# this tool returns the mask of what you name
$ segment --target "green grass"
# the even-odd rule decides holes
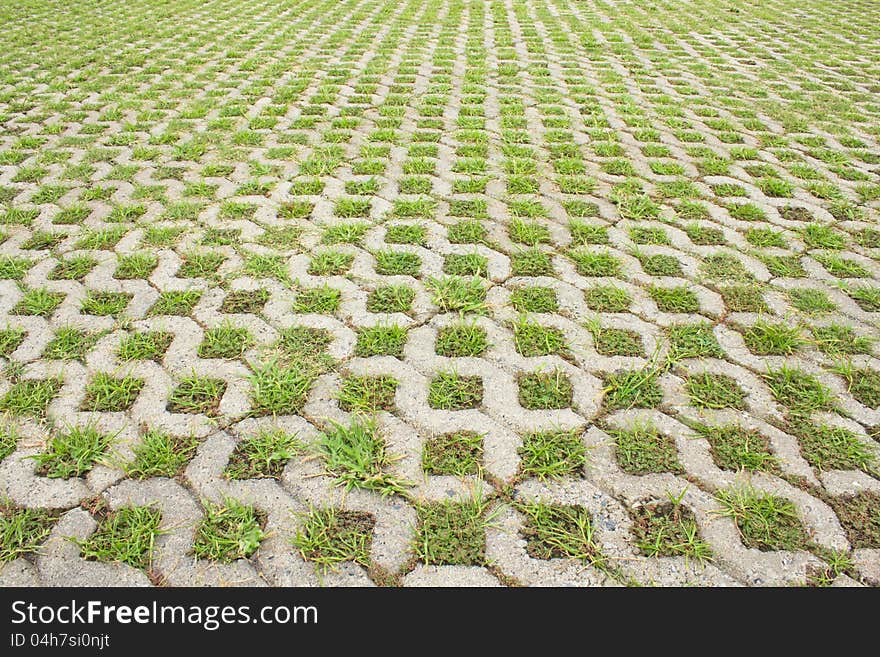
[[[825,326],[812,326],[811,330],[816,346],[825,354],[832,356],[838,356],[869,353],[875,340],[869,336],[857,335],[852,327],[839,324],[830,324]]]
[[[798,326],[785,322],[774,323],[761,319],[743,331],[743,338],[747,348],[754,354],[763,356],[770,355],[777,355],[782,356],[791,355],[798,351],[805,342],[801,336],[801,330]]]
[[[45,416],[47,407],[62,388],[62,380],[55,378],[48,379],[26,379],[14,383],[0,400],[0,411],[7,412],[13,415],[19,415],[39,417]]]
[[[0,424],[0,462],[15,451],[18,445],[18,442],[21,437],[18,431],[13,424]]]
[[[649,425],[638,425],[626,430],[615,430],[609,431],[615,441],[615,452],[617,461],[621,469],[628,474],[637,475],[666,472],[683,473],[684,469],[679,461],[674,439]]]
[[[468,254],[449,254],[444,257],[444,262],[443,269],[445,273],[460,276],[478,276],[485,277],[488,269],[488,259],[484,256],[473,253]]]
[[[648,291],[660,312],[673,313],[696,313],[700,311],[699,302],[695,293],[685,286],[669,287],[665,287],[651,286]]]
[[[681,556],[701,562],[712,561],[712,547],[701,537],[693,512],[675,496],[668,494],[669,500],[644,503],[630,510],[633,523],[632,531],[636,547],[647,557],[672,557]]]
[[[394,409],[394,398],[398,383],[397,379],[387,376],[351,376],[343,379],[337,398],[341,409],[347,412],[354,412],[367,413],[381,410],[390,411]]]
[[[416,507],[418,518],[413,545],[413,551],[417,560],[427,565],[484,565],[486,560],[485,547],[485,534],[487,525],[491,520],[487,502],[479,497],[462,502],[448,500],[440,502],[420,502]]]
[[[415,291],[411,288],[405,285],[389,285],[376,288],[368,296],[366,304],[367,311],[373,313],[408,313],[411,309],[412,303],[415,298]]]
[[[593,251],[581,249],[571,250],[567,255],[575,263],[578,273],[587,277],[617,277],[621,272],[621,262],[609,252],[605,251]]]
[[[582,475],[587,461],[587,451],[582,439],[582,431],[577,430],[536,432],[525,434],[518,452],[520,459],[520,473],[526,477],[535,477],[542,480]]]
[[[124,312],[128,305],[131,298],[129,294],[123,293],[100,291],[89,291],[87,295],[83,300],[81,306],[82,312],[90,315],[103,316],[119,315]],[[160,304],[154,304],[154,308]]]
[[[486,289],[478,277],[467,278],[458,276],[444,276],[442,277],[433,277],[428,280],[427,285],[432,294],[432,302],[443,312],[482,313],[486,310],[485,298],[486,294]]]
[[[519,288],[511,292],[510,301],[515,310],[519,312],[554,313],[558,311],[558,303],[555,290],[549,287],[537,286],[531,286],[527,287]]]
[[[652,369],[647,367],[640,370],[622,370],[604,375],[604,389],[603,406],[610,411],[635,407],[644,408],[655,408],[662,402],[662,391],[657,380],[657,373]]]
[[[168,399],[167,410],[174,413],[201,414],[214,415],[219,414],[219,405],[226,388],[226,382],[222,380],[193,374],[180,380],[177,385],[171,392]]]
[[[223,322],[219,326],[206,330],[197,353],[200,358],[216,358],[231,359],[240,357],[255,342],[246,328],[239,328],[228,322]]]
[[[0,329],[0,357],[7,357],[15,351],[20,346],[27,334],[24,329],[8,327],[4,329]]]
[[[860,440],[850,431],[841,427],[831,426],[798,420],[794,422],[790,430],[798,439],[802,454],[809,464],[821,472],[831,470],[863,470],[871,474],[879,475],[877,452]]]
[[[143,379],[128,376],[119,378],[107,373],[96,373],[85,388],[85,398],[82,404],[82,410],[101,412],[121,412],[131,408],[144,385]]]
[[[553,354],[565,357],[569,354],[566,340],[562,331],[552,327],[547,327],[521,316],[513,325],[514,337],[514,346],[517,352],[525,357],[547,356]]]
[[[528,410],[555,409],[569,408],[572,404],[573,388],[569,378],[559,369],[545,372],[540,371],[522,374],[518,377],[519,402],[522,407]]]
[[[483,382],[481,378],[461,376],[454,371],[439,372],[431,381],[429,386],[428,403],[431,408],[445,410],[460,410],[476,408],[482,403],[483,393]]]
[[[768,309],[762,293],[760,289],[754,286],[732,285],[720,289],[719,291],[728,310],[732,312],[747,312],[758,313],[767,311]]]
[[[324,508],[312,508],[309,512],[299,515],[300,525],[291,542],[304,559],[317,564],[320,570],[325,573],[339,563],[350,562],[366,567],[370,564],[373,529],[375,525],[375,518],[367,513],[328,507]]]
[[[808,544],[808,538],[793,503],[787,499],[748,488],[719,491],[716,495],[721,505],[718,514],[733,519],[738,529],[744,545],[748,548],[755,548],[762,551],[772,551],[785,550],[796,551],[805,549]]]
[[[266,519],[266,513],[232,499],[227,499],[221,504],[205,503],[205,518],[197,528],[193,544],[193,553],[196,558],[217,562],[228,563],[238,559],[247,559],[254,554],[267,534],[264,530]]]
[[[384,250],[375,252],[376,265],[375,269],[377,274],[384,275],[399,275],[418,276],[421,268],[421,258],[416,254],[400,251]]]
[[[554,269],[550,254],[535,248],[518,251],[510,255],[511,265],[511,269],[514,276],[555,276]]]
[[[119,562],[145,571],[150,568],[156,540],[162,532],[160,529],[161,515],[159,511],[150,507],[130,506],[109,512],[102,518],[96,531],[84,541],[77,541],[83,558],[103,562]]]
[[[673,361],[689,358],[721,358],[725,355],[714,334],[712,325],[706,322],[674,324],[667,328],[667,334],[669,342],[669,358]]]
[[[91,471],[94,466],[104,458],[115,437],[101,432],[92,424],[81,427],[72,427],[53,436],[49,441],[44,451],[31,457],[36,461],[38,473],[49,478],[65,478],[80,477]]]
[[[438,330],[435,346],[435,350],[438,355],[450,357],[479,357],[490,347],[485,329],[475,324],[458,323],[443,327]]]
[[[862,492],[856,495],[847,495],[830,499],[830,503],[838,517],[851,543],[854,548],[880,549],[880,494],[873,492]]]
[[[847,391],[860,403],[872,409],[880,408],[880,372],[870,368],[859,368],[846,361],[840,361],[831,370],[844,378],[847,384]]]
[[[402,359],[407,338],[408,332],[406,328],[395,324],[387,325],[379,325],[358,329],[355,350],[355,355],[359,357],[384,356],[393,356]]]
[[[624,356],[641,357],[645,356],[641,337],[637,332],[626,329],[603,327],[597,322],[588,322],[587,328],[592,335],[595,349],[601,356]]]
[[[141,441],[134,449],[134,460],[125,465],[125,470],[127,475],[133,478],[142,480],[154,477],[175,477],[180,474],[195,454],[199,441],[195,436],[178,436],[170,435],[162,431],[152,429],[143,433]]]
[[[339,308],[341,301],[341,291],[326,285],[321,287],[303,289],[297,295],[293,307],[293,312],[298,313],[311,313],[328,314],[333,313]]]
[[[28,289],[23,289],[23,295],[13,308],[11,312],[17,315],[36,316],[48,318],[64,300],[66,295],[59,292],[53,292],[45,288],[32,288]],[[83,306],[84,311],[89,312],[86,308],[85,300]]]
[[[309,275],[320,276],[341,275],[346,273],[352,265],[354,258],[353,254],[335,250],[325,250],[314,253],[309,263],[308,270]]]
[[[375,423],[369,420],[358,420],[347,426],[334,423],[330,429],[322,433],[315,448],[317,453],[323,460],[324,474],[333,477],[336,484],[342,486],[347,490],[354,488],[362,488],[378,492],[384,496],[404,493],[409,483],[388,471],[396,459],[387,453],[385,441],[381,436]]]
[[[586,305],[592,310],[599,312],[610,312],[615,313],[626,312],[629,308],[632,302],[631,297],[627,291],[621,288],[610,286],[596,286],[586,290],[584,294]]]
[[[225,297],[220,307],[220,312],[233,314],[244,313],[258,313],[262,311],[270,296],[268,290],[259,289],[255,290],[238,290],[230,291]]]
[[[74,360],[83,361],[87,353],[94,347],[101,335],[97,333],[91,333],[71,327],[63,327],[57,330],[53,338],[46,346],[42,354],[43,358],[55,360]]]
[[[460,431],[434,437],[425,441],[422,453],[422,468],[425,473],[431,475],[467,476],[479,474],[482,466],[484,436],[474,432]]]
[[[763,377],[774,397],[778,402],[788,409],[799,414],[808,413],[819,410],[830,410],[834,408],[834,395],[826,386],[822,385],[816,377],[799,369],[786,366],[782,366],[778,369],[768,371]]]
[[[48,537],[52,527],[56,521],[54,515],[44,509],[16,508],[3,502],[0,506],[0,564],[22,557],[38,554],[43,543]]]
[[[756,430],[751,430],[735,425],[724,426],[700,426],[696,428],[699,434],[708,441],[713,459],[717,466],[723,469],[733,471],[745,470],[751,472],[761,471],[768,472],[776,471],[780,460],[771,453],[769,439]]]
[[[140,360],[152,360],[157,361],[161,360],[173,340],[174,334],[158,331],[138,332],[127,335],[122,339],[118,353],[118,357],[123,361]]]
[[[266,478],[279,479],[284,468],[289,460],[305,451],[305,445],[293,434],[289,434],[281,430],[265,429],[239,443],[231,454],[224,473],[226,477],[235,480]]]
[[[560,558],[574,559],[588,563],[603,570],[608,566],[608,558],[602,554],[595,535],[596,529],[588,510],[580,506],[547,504],[543,502],[518,504],[517,509],[525,518],[521,532],[526,541],[526,551],[530,557],[545,560]]]
[[[270,415],[299,414],[302,410],[313,381],[312,373],[308,370],[304,371],[302,367],[291,367],[283,366],[276,361],[271,360],[253,368],[253,375],[249,378],[251,385],[251,413],[255,415]]]
[[[686,381],[685,387],[691,403],[698,408],[707,409],[719,409],[728,408],[742,410],[746,409],[746,395],[734,378],[726,375],[720,375],[708,373],[689,376]]]

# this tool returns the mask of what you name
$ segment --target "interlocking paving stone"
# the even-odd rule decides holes
[[[748,3],[537,0],[304,0],[280,5],[249,0],[98,2],[13,0],[2,7],[0,103],[0,520],[0,585],[361,586],[880,585],[880,119],[877,3],[769,0],[758,11]],[[227,541],[229,560],[195,557],[204,540]],[[251,525],[223,521],[241,507],[254,516]],[[138,549],[139,531],[147,532],[152,549]]]

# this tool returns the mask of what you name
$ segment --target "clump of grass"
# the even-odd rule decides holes
[[[842,427],[825,425],[801,420],[795,420],[789,430],[797,436],[802,454],[807,462],[821,472],[832,470],[862,470],[870,474],[880,474],[876,467],[877,455],[873,449],[858,439],[854,433]]]
[[[667,333],[669,340],[669,360],[674,361],[689,358],[721,358],[725,355],[714,334],[712,325],[707,322],[698,322],[687,324],[675,324],[667,328]]]
[[[732,518],[736,524],[745,547],[766,551],[790,550],[795,551],[806,549],[809,540],[798,515],[795,505],[787,499],[748,488],[718,491],[717,497],[722,506],[719,512],[722,516]]]
[[[104,562],[120,562],[142,570],[149,570],[156,539],[160,534],[161,513],[156,509],[141,506],[124,507],[107,513],[100,523],[98,528],[88,539],[81,541],[74,539],[80,547],[82,558]]]
[[[847,384],[847,390],[858,402],[872,409],[880,407],[880,372],[870,368],[860,368],[853,366],[851,362],[843,361],[835,365],[831,370],[844,378]]]
[[[239,443],[231,454],[224,473],[226,477],[236,480],[267,478],[279,479],[284,468],[289,460],[305,451],[305,446],[296,436],[280,430],[268,430],[263,430]]]
[[[523,476],[534,477],[543,480],[582,475],[586,462],[586,448],[582,439],[582,432],[578,430],[560,431],[534,432],[524,435],[522,444],[517,451],[521,460],[520,469]]]
[[[173,334],[159,331],[149,332],[133,333],[125,336],[122,341],[117,355],[122,361],[139,360],[150,360],[159,361],[164,355],[173,340]]]
[[[251,396],[252,414],[257,415],[299,414],[302,410],[313,381],[313,374],[309,368],[281,366],[277,361],[271,360],[261,365],[254,367],[253,374],[249,379],[252,386]]]
[[[797,414],[806,414],[819,410],[831,410],[835,406],[833,393],[826,387],[820,383],[816,377],[801,370],[787,366],[783,366],[776,370],[772,370],[763,376],[775,399],[781,404]]]
[[[460,431],[434,437],[425,442],[422,457],[422,468],[426,474],[458,476],[475,475],[480,471],[483,454],[483,435],[468,431]]]
[[[126,473],[131,477],[142,480],[154,477],[174,477],[180,474],[194,455],[200,441],[195,436],[173,436],[158,430],[152,429],[143,434],[141,443],[134,448],[135,460],[125,466]]]
[[[461,410],[473,408],[477,408],[482,401],[483,395],[483,380],[479,377],[464,377],[453,371],[439,372],[432,380],[429,387],[428,402],[431,408],[446,410]]]
[[[415,292],[409,287],[405,285],[390,285],[376,288],[369,294],[366,305],[367,311],[373,313],[406,313],[410,311],[412,303],[415,297]]]
[[[131,408],[144,385],[144,380],[133,377],[116,378],[112,374],[100,372],[95,375],[86,387],[85,396],[82,405],[82,410],[98,412],[121,412]]]
[[[170,394],[167,406],[168,411],[175,413],[181,413],[215,415],[219,412],[219,406],[227,385],[224,380],[194,375],[182,379]]]
[[[62,380],[55,378],[49,379],[26,379],[14,383],[0,401],[0,411],[8,412],[14,415],[26,415],[38,417],[44,417],[48,406],[60,390],[62,386]]]
[[[699,434],[709,442],[711,454],[716,465],[723,469],[733,471],[745,470],[751,472],[761,471],[766,472],[772,472],[778,469],[779,459],[770,452],[770,443],[767,437],[757,431],[748,429],[735,425],[724,426],[701,426],[695,427]]]
[[[486,308],[485,302],[486,290],[481,280],[477,277],[468,278],[457,276],[438,277],[429,278],[428,285],[433,294],[432,301],[443,312],[483,313]]]
[[[317,445],[317,451],[324,461],[325,474],[334,477],[336,483],[348,489],[357,487],[378,491],[383,495],[404,494],[408,483],[387,470],[393,463],[395,459],[387,454],[385,442],[380,435],[374,422],[367,420],[357,420],[347,427],[339,424],[334,424],[331,429],[322,434]]]
[[[667,472],[677,473],[683,473],[684,469],[679,462],[674,438],[658,431],[654,426],[647,425],[637,425],[627,430],[614,430],[609,432],[615,440],[616,458],[622,470],[629,474],[636,475]]]
[[[443,327],[438,332],[435,344],[435,350],[438,355],[449,357],[479,357],[488,349],[489,345],[485,329],[475,324],[459,323]]]
[[[653,408],[659,405],[662,401],[662,391],[657,380],[657,373],[654,368],[646,367],[639,370],[622,370],[607,374],[604,378],[605,383],[603,405],[608,410],[626,409],[634,407]]]
[[[565,558],[581,560],[604,570],[608,563],[595,538],[595,527],[588,511],[581,506],[555,505],[538,502],[517,505],[517,510],[526,517],[521,532],[526,541],[526,552],[533,558],[545,560],[557,558]]]
[[[239,328],[229,322],[223,322],[219,326],[208,329],[204,332],[203,340],[198,349],[198,357],[203,358],[222,358],[226,359],[239,358],[253,343],[253,339],[246,328]]]
[[[87,425],[82,427],[72,427],[55,435],[49,442],[45,451],[31,457],[37,462],[37,473],[50,478],[63,478],[80,477],[91,471],[94,466],[105,456],[115,436],[99,432],[95,426]]]
[[[693,405],[699,408],[709,408],[713,409],[730,408],[741,410],[746,409],[746,398],[745,394],[734,378],[726,375],[717,375],[709,373],[702,373],[697,375],[689,376],[686,382],[686,390]]]
[[[880,494],[873,492],[863,492],[856,495],[847,495],[831,498],[829,502],[840,520],[850,542],[854,548],[880,549]]]
[[[394,356],[402,359],[408,332],[406,328],[393,324],[391,325],[379,325],[359,329],[355,349],[355,355],[359,357],[366,357],[382,355]]]
[[[545,327],[522,316],[514,325],[514,345],[517,352],[526,357],[544,356],[554,354],[565,357],[569,354],[565,337],[561,330],[550,327]]]
[[[522,312],[552,313],[558,311],[558,304],[555,291],[551,288],[538,286],[530,286],[515,290],[511,295],[511,303],[517,311]]]
[[[23,556],[36,554],[48,536],[56,519],[54,515],[43,509],[17,509],[3,502],[0,506],[0,564],[11,561]]]
[[[328,508],[313,508],[307,513],[301,516],[301,524],[291,542],[305,560],[315,563],[325,573],[336,564],[346,562],[353,562],[365,567],[369,566],[373,529],[375,525],[375,519],[371,514],[326,507]]]
[[[743,331],[743,338],[748,350],[757,355],[790,355],[794,353],[803,345],[804,341],[801,336],[800,328],[787,323],[772,323],[765,320],[759,320]]]
[[[266,534],[264,530],[267,515],[251,506],[245,505],[233,499],[227,499],[221,504],[205,503],[206,516],[197,529],[193,544],[193,553],[196,558],[226,563],[239,559],[249,558],[259,547]]]
[[[584,295],[587,306],[592,310],[599,312],[626,312],[632,302],[630,295],[626,290],[612,286],[595,286],[585,291]]]
[[[572,404],[573,387],[569,378],[559,368],[546,372],[534,372],[520,375],[518,379],[519,393],[519,402],[522,407],[528,410],[555,409],[569,408]]]
[[[669,287],[650,286],[649,293],[657,306],[660,312],[675,313],[698,313],[700,309],[698,298],[694,292],[685,286]]]
[[[817,347],[824,353],[831,356],[840,356],[844,355],[869,353],[874,342],[874,338],[867,336],[857,336],[852,327],[838,324],[830,324],[826,326],[812,326],[811,331]]]
[[[681,503],[680,496],[669,495],[669,501],[650,501],[640,504],[629,511],[634,523],[632,530],[636,545],[646,557],[668,557],[683,556],[687,559],[693,558],[700,562],[711,561],[712,553],[710,545],[701,538],[693,512]]]
[[[387,376],[354,376],[344,378],[338,397],[340,408],[347,412],[373,412],[379,410],[391,411],[394,407],[394,398],[398,383],[397,379]]]
[[[486,560],[485,553],[485,531],[490,520],[487,516],[488,502],[479,497],[462,502],[447,500],[440,502],[423,502],[416,505],[418,519],[413,549],[417,559],[427,565],[484,565]]]

